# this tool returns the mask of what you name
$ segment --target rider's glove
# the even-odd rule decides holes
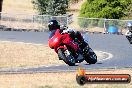
[[[65,30],[64,29],[62,33],[70,33],[74,32],[73,29],[69,29],[69,28]]]

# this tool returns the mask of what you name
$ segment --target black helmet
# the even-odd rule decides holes
[[[56,30],[56,29],[60,29],[60,27],[59,23],[55,20],[50,20],[48,24],[49,31]]]

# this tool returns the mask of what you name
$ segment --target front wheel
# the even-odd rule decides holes
[[[126,36],[126,37],[128,40],[131,45],[132,43],[132,36]]]
[[[75,66],[75,59],[72,55],[70,51],[62,49],[59,49],[58,52],[58,57],[62,59],[64,62],[70,66]]]
[[[93,50],[90,48],[88,50],[88,48],[83,52],[85,52],[84,57],[85,57],[85,61],[90,64],[95,64],[97,61],[97,57]]]

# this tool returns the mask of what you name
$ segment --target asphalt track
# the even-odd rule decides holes
[[[95,64],[91,65],[87,64],[80,64],[86,69],[92,69],[97,68],[95,69],[102,68],[127,68],[132,67],[132,44],[129,44],[128,40],[126,39],[124,35],[105,34],[89,34],[85,33],[84,35],[87,40],[88,40],[89,44],[93,50],[100,51],[102,51],[110,53],[114,56],[113,57],[107,60],[100,61]],[[48,33],[46,32],[14,32],[0,31],[0,40],[2,41],[6,41],[23,42],[28,43],[43,44],[47,44],[48,37]],[[61,66],[49,66],[51,67],[43,66],[31,68],[19,68],[5,69],[7,70],[0,69],[0,72],[3,73],[21,73],[43,72],[47,72],[64,71],[75,71],[79,65],[75,66],[59,65]]]

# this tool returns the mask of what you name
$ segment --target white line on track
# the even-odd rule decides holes
[[[107,52],[101,51],[99,51],[99,52],[107,54],[109,56],[107,58],[99,60],[97,61],[102,61],[111,59],[113,56],[112,54]]]

